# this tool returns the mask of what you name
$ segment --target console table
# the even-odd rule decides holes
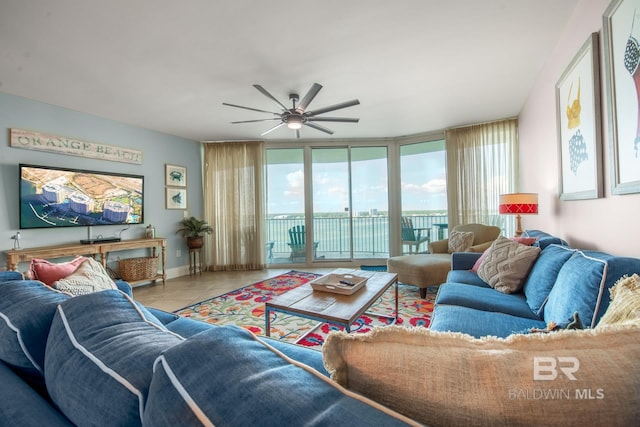
[[[109,253],[119,251],[146,248],[152,248],[152,256],[157,256],[157,248],[161,247],[161,271],[154,277],[136,281],[129,283],[132,285],[145,282],[154,282],[161,279],[164,285],[166,281],[165,265],[166,259],[166,239],[162,238],[155,238],[149,239],[145,238],[141,239],[124,240],[117,242],[97,242],[89,244],[67,244],[29,248],[17,249],[5,251],[7,259],[7,269],[17,271],[19,262],[29,262],[35,258],[47,259],[83,255],[87,256],[98,257],[102,265],[106,267]]]

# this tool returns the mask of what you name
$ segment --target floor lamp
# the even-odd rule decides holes
[[[538,194],[534,193],[514,193],[510,194],[504,194],[499,196],[499,214],[507,214],[516,215],[517,225],[515,236],[520,237],[523,231],[521,225],[521,215],[538,214]]]

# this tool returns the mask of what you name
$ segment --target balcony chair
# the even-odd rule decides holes
[[[409,245],[409,252],[410,254],[419,252],[421,244],[426,242],[428,244],[430,237],[430,228],[414,228],[411,218],[405,217],[401,217],[402,233],[402,245]]]
[[[290,259],[293,263],[294,258],[306,257],[306,231],[304,225],[297,225],[292,227],[288,230],[290,241],[288,244],[291,250]],[[314,260],[316,257],[316,250],[318,246],[319,242],[314,240],[313,245],[313,252]]]
[[[417,254],[392,257],[387,260],[387,266],[388,272],[397,273],[399,282],[416,286],[420,288],[420,297],[425,299],[427,287],[440,285],[445,282],[447,275],[451,268],[451,254],[449,250],[449,238],[432,242],[428,245],[430,254]],[[473,232],[474,236],[472,246],[465,251],[469,252],[482,252],[489,247],[499,235],[501,231],[499,227],[480,224],[468,224],[454,227],[452,231]]]

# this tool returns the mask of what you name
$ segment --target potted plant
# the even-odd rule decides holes
[[[188,248],[193,249],[199,248],[203,246],[203,234],[212,234],[213,229],[206,221],[198,219],[193,216],[189,218],[185,218],[180,221],[181,228],[179,228],[175,233],[182,233],[183,237],[186,237]]]

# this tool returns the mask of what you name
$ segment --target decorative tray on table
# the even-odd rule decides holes
[[[319,291],[328,292],[347,295],[351,295],[363,287],[367,283],[367,278],[349,274],[338,274],[332,273],[314,280],[310,282],[313,289]]]

